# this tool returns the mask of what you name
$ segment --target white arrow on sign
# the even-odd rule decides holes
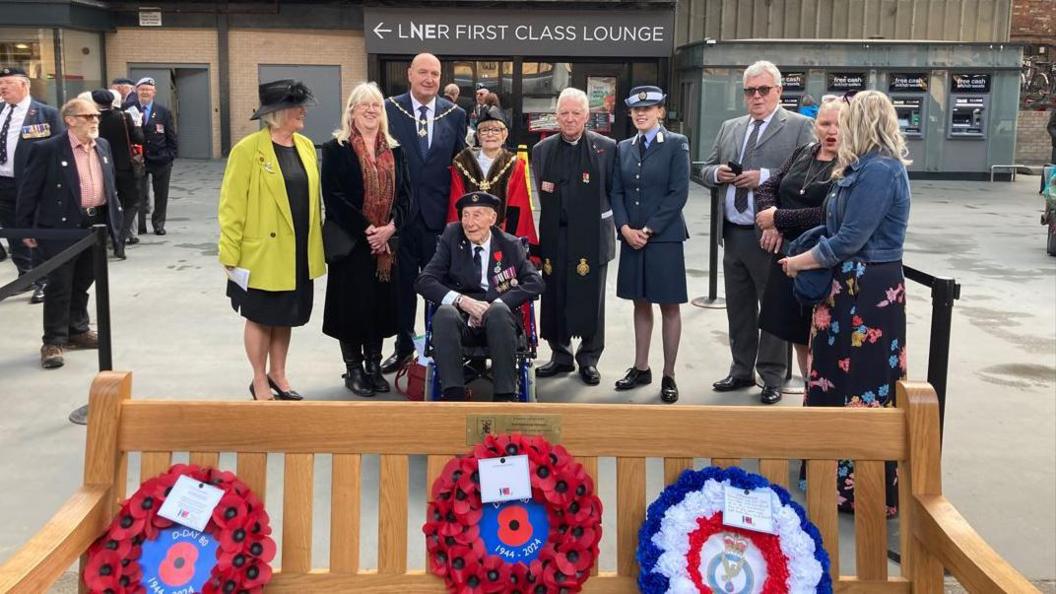
[[[382,28],[385,22],[379,22],[377,26],[373,30],[373,32],[378,38],[383,39],[382,33],[388,33],[392,31],[390,28]]]

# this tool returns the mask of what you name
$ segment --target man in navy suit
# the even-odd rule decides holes
[[[491,354],[495,401],[516,401],[516,358],[518,323],[515,313],[521,305],[537,297],[544,288],[542,277],[528,259],[526,250],[519,239],[500,230],[496,225],[498,210],[502,204],[498,197],[484,192],[474,192],[462,196],[456,204],[461,222],[449,224],[441,235],[435,254],[417,280],[417,290],[426,299],[439,304],[432,321],[434,355],[445,401],[465,400],[462,347],[468,344],[486,344]]]
[[[16,224],[21,228],[62,229],[86,229],[97,224],[106,224],[114,240],[120,236],[121,208],[117,198],[112,156],[109,145],[104,139],[98,138],[99,111],[93,102],[74,98],[63,106],[61,112],[68,131],[31,146],[25,170],[20,180]],[[97,334],[89,329],[88,290],[94,281],[91,251],[85,251],[51,272],[44,302],[44,329],[41,363],[45,369],[62,367],[64,348],[98,348]],[[54,257],[75,242],[74,240],[24,239],[26,246],[39,248],[44,258]]]
[[[30,80],[23,69],[12,67],[0,67],[0,98],[3,102],[0,106],[0,227],[15,228],[17,187],[21,174],[25,167],[30,144],[60,134],[64,129],[58,110],[32,99],[30,95]],[[32,269],[35,260],[39,261],[39,255],[18,240],[9,241],[12,260],[20,276]],[[35,285],[31,303],[43,302],[45,281],[42,279]]]
[[[414,287],[419,271],[429,263],[436,251],[437,237],[446,224],[451,178],[449,168],[454,157],[465,148],[467,127],[465,111],[439,95],[441,63],[434,55],[422,53],[413,59],[408,70],[409,92],[386,100],[390,134],[404,147],[413,191],[413,211],[400,234],[397,258],[400,263],[398,275],[398,296],[397,335],[395,351],[382,365],[382,373],[391,373],[414,356],[414,324],[417,302]]]
[[[148,191],[148,178],[150,178],[153,191],[154,203],[151,221],[155,235],[166,235],[165,226],[170,178],[173,162],[176,157],[178,148],[176,131],[171,111],[154,100],[156,92],[155,79],[145,76],[137,82],[136,89],[139,101],[136,107],[143,117],[142,126],[144,137],[144,153],[146,164],[146,174],[140,181],[140,204],[138,233],[146,233],[146,214],[151,213]]]

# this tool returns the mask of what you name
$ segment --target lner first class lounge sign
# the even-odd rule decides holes
[[[423,51],[441,55],[465,55],[474,56],[507,55],[624,57],[630,55],[645,57],[668,57],[673,49],[673,14],[672,10],[612,11],[519,11],[500,9],[474,10],[419,7],[364,7],[364,29],[367,51],[373,53],[415,54]]]

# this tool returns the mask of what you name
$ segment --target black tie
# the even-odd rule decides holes
[[[639,135],[638,142],[638,148],[640,160],[644,159],[644,156],[647,148],[646,145],[646,137],[643,135]]]
[[[418,120],[417,130],[419,145],[421,151],[424,156],[427,153],[429,148],[428,127],[428,107],[423,105],[419,108],[420,116]]]
[[[748,171],[754,169],[753,160],[755,150],[758,137],[758,132],[764,120],[754,120],[752,130],[748,138],[744,153],[742,160],[742,165],[743,171]],[[737,188],[735,194],[735,207],[738,212],[742,213],[746,211],[748,207],[748,194],[750,190],[747,188]]]
[[[476,286],[479,287],[483,284],[483,276],[479,276],[483,274],[482,269],[482,253],[484,248],[481,246],[474,246],[474,254],[473,258],[476,269],[478,275],[478,281]]]
[[[7,163],[8,159],[7,141],[10,125],[15,107],[14,105],[9,105],[5,103],[4,105],[8,108],[7,115],[2,126],[0,129],[0,165]]]

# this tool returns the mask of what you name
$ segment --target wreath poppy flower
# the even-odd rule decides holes
[[[269,564],[276,554],[275,542],[270,538],[270,520],[260,501],[243,482],[232,473],[190,465],[176,464],[163,474],[144,481],[139,489],[123,503],[107,530],[89,549],[84,580],[90,594],[145,594],[144,569],[140,564],[144,543],[159,537],[161,531],[175,524],[157,514],[180,475],[215,485],[225,493],[204,530],[217,542],[217,558],[203,587],[203,592],[245,592],[256,594],[270,581],[272,573]]]
[[[450,593],[483,593],[534,594],[538,592],[579,591],[597,557],[601,530],[601,503],[594,494],[594,484],[588,473],[563,447],[550,445],[544,438],[513,435],[489,435],[467,455],[450,460],[431,486],[431,499],[423,527],[431,572],[445,581]],[[513,455],[527,455],[533,505],[542,507],[548,526],[546,537],[525,529],[533,522],[519,505],[507,504],[493,515],[486,514],[481,500],[478,467],[478,460]],[[502,545],[526,548],[524,560],[513,561],[485,549],[481,523],[486,516]],[[522,538],[526,534],[538,542]]]

